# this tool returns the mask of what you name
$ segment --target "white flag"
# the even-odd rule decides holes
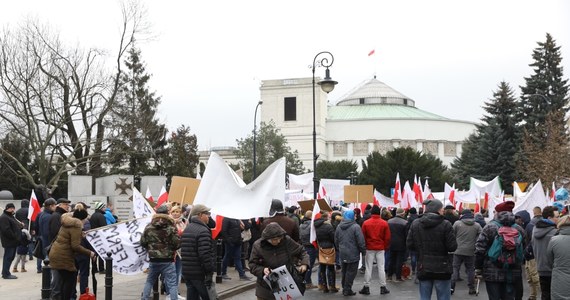
[[[134,187],[133,188],[133,210],[134,218],[139,218],[143,217],[152,216],[155,212],[151,206],[148,202],[138,190]]]

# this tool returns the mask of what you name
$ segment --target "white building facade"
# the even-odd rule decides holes
[[[397,147],[410,147],[418,151],[432,154],[442,160],[444,164],[449,166],[452,161],[461,154],[462,143],[476,128],[476,124],[471,122],[451,119],[416,108],[414,101],[376,79],[372,78],[361,83],[334,105],[328,103],[327,95],[317,84],[315,91],[316,109],[315,114],[317,154],[320,160],[353,160],[360,164],[372,151],[378,151],[383,154]],[[293,79],[269,80],[262,81],[260,91],[262,103],[260,120],[267,123],[273,121],[287,140],[292,150],[297,150],[306,170],[313,170],[313,123],[312,78],[295,78]]]

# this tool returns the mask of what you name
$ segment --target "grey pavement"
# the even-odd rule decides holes
[[[36,260],[26,262],[26,268],[29,272],[21,273],[23,272],[13,273],[19,278],[12,280],[0,279],[0,299],[7,300],[15,299],[22,300],[36,300],[41,299],[41,279],[42,275],[36,272]],[[113,299],[126,300],[139,300],[146,280],[146,274],[130,275],[130,276],[113,273]],[[220,299],[232,299],[237,293],[241,293],[255,286],[255,280],[249,281],[240,281],[238,273],[233,268],[228,268],[228,274],[233,280],[225,280],[220,284],[216,284],[216,286]],[[97,291],[98,299],[105,299],[105,274],[96,274],[98,288]],[[186,285],[183,283],[179,285],[179,294],[186,297]],[[167,299],[164,295],[160,295],[159,299]],[[90,276],[89,281],[89,285],[91,288],[92,281]]]

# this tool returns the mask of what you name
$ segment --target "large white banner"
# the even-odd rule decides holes
[[[533,213],[533,208],[539,206],[537,207],[543,208],[549,204],[549,200],[545,195],[540,179],[531,190],[527,192],[525,196],[518,197],[513,210],[513,214],[519,211],[526,210],[532,217]]]
[[[374,195],[378,201],[380,206],[383,207],[390,207],[388,208],[396,207],[400,207],[399,202],[398,204],[394,204],[394,202],[393,198],[392,198],[385,196],[376,190],[374,190]]]
[[[314,189],[313,174],[315,173],[311,172],[305,174],[297,175],[289,173],[287,174],[288,176],[288,180],[289,184],[288,189],[291,190],[300,190],[304,193],[312,194]]]
[[[143,218],[135,219],[90,230],[86,232],[86,238],[101,258],[106,258],[109,251],[113,260],[113,270],[118,273],[125,275],[134,275],[140,273],[149,266],[147,251],[139,244],[145,227],[150,223],[152,216]]]
[[[320,179],[320,189],[318,190],[323,190],[323,186],[326,193],[326,198],[331,201],[335,203],[335,206],[339,201],[344,200],[344,186],[350,185],[350,180],[338,179]]]
[[[272,199],[278,199],[284,203],[285,187],[285,158],[281,158],[272,164],[258,177],[252,182],[246,185],[243,182],[218,154],[212,152],[195,198],[194,204],[202,204],[211,208],[212,213],[230,218],[241,219],[245,219],[261,217],[269,217],[269,211]]]

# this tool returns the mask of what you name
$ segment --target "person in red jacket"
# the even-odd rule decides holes
[[[388,223],[380,217],[381,209],[376,205],[374,205],[371,210],[371,217],[362,223],[362,231],[365,239],[366,247],[366,262],[364,286],[359,292],[360,294],[369,295],[370,293],[369,286],[372,274],[373,262],[376,261],[379,275],[380,287],[380,294],[386,294],[390,292],[386,287],[386,277],[384,265],[384,251],[389,248],[390,245],[391,235]]]

